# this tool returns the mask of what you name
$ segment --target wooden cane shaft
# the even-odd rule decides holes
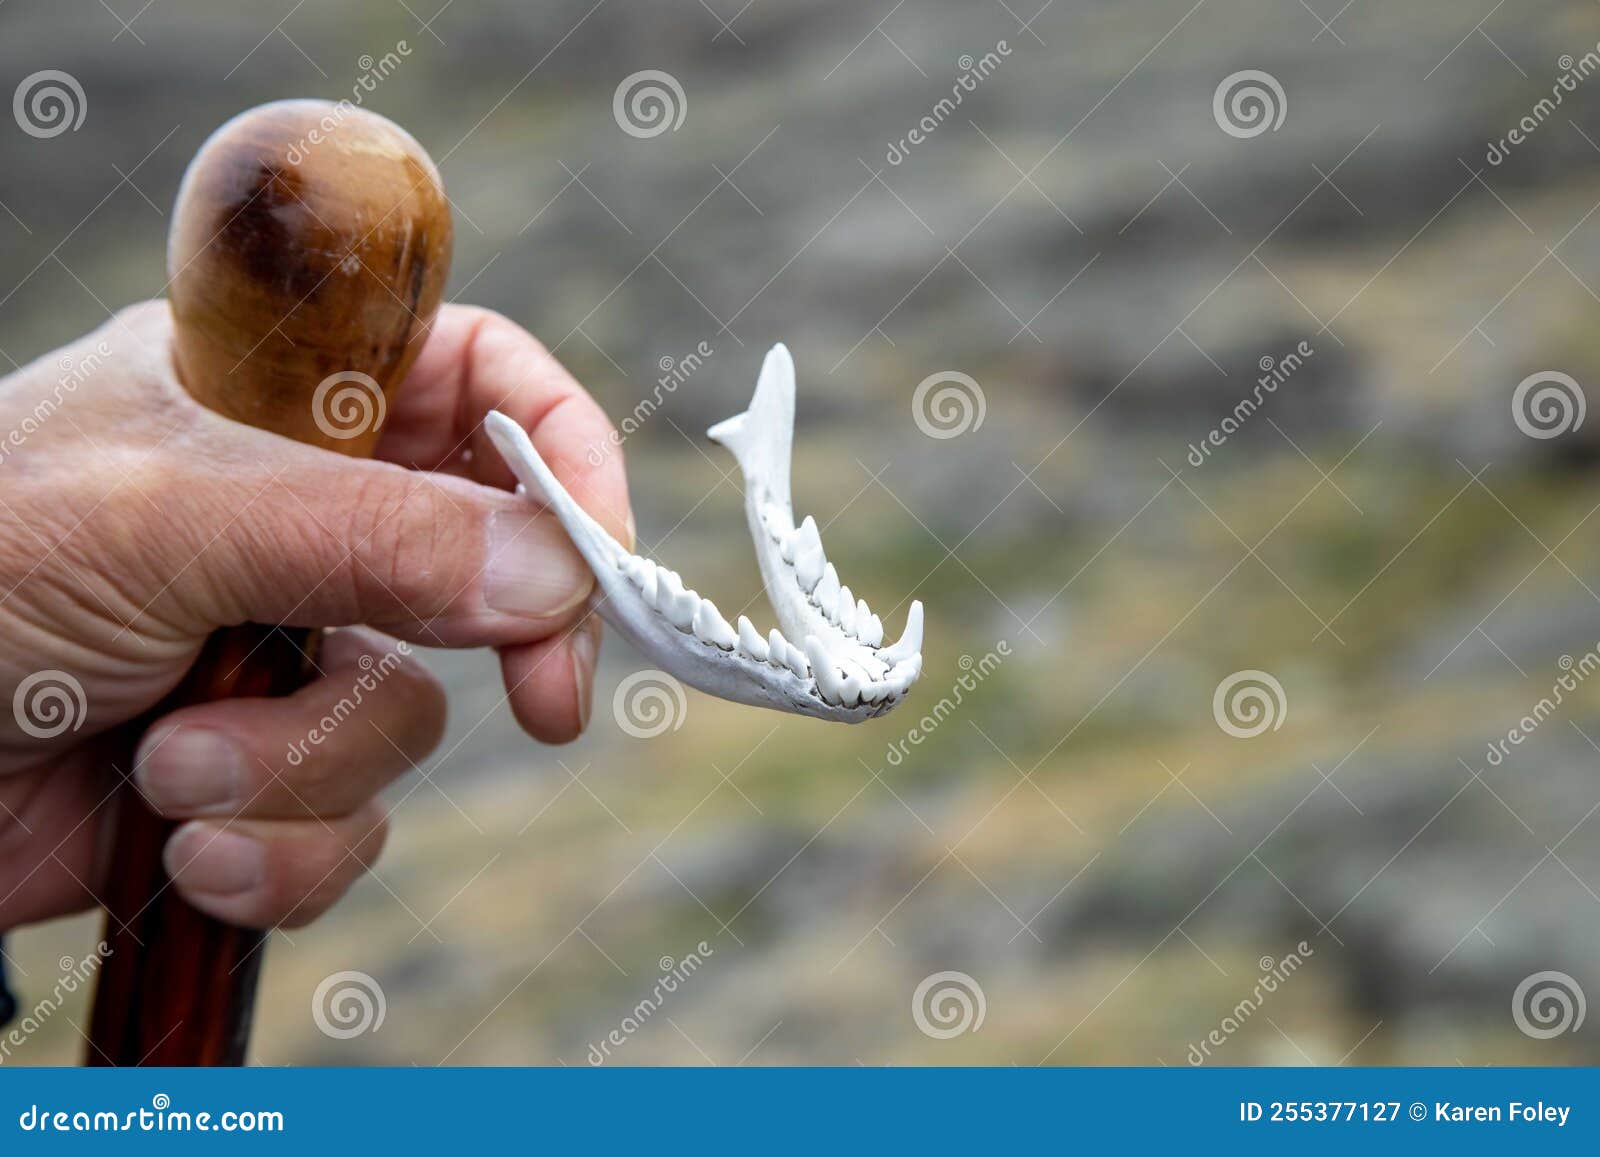
[[[289,100],[250,110],[216,131],[193,160],[180,189],[168,245],[175,364],[186,389],[202,404],[236,420],[349,455],[371,455],[391,393],[414,361],[440,300],[449,265],[452,235],[449,208],[432,161],[411,137],[385,119],[346,104]],[[153,814],[131,787],[123,793],[110,871],[106,940],[111,949],[100,972],[86,1057],[90,1064],[206,1065],[243,1063],[261,954],[261,935],[214,921],[182,901],[165,874],[161,853],[174,825]],[[179,688],[144,723],[183,705],[231,697],[286,695],[306,683],[316,634],[248,623],[213,635]]]

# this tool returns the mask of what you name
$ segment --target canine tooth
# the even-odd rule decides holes
[[[732,650],[735,644],[736,638],[733,627],[723,618],[709,599],[702,599],[693,614],[691,625],[696,637],[723,650]]]
[[[839,602],[841,588],[835,567],[829,562],[825,567],[819,582],[811,594],[812,599],[818,604],[829,619],[835,618]]]
[[[900,639],[892,646],[883,650],[881,657],[886,661],[894,664],[913,655],[920,655],[923,632],[923,608],[920,600],[914,600],[908,612],[905,629]]]
[[[837,622],[843,632],[847,635],[855,635],[857,623],[855,599],[848,586],[841,586],[837,614]]]
[[[770,652],[768,644],[756,631],[748,618],[742,615],[738,619],[737,637],[739,650],[759,662],[767,662]]]

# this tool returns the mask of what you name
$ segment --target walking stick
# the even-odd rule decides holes
[[[180,187],[169,240],[170,299],[175,321],[174,363],[185,388],[202,404],[236,420],[347,455],[371,455],[384,411],[383,394],[399,384],[420,349],[447,276],[452,239],[449,208],[432,161],[409,135],[385,119],[345,102],[285,101],[252,109],[217,129],[193,160]],[[122,788],[107,902],[106,955],[98,979],[86,1058],[91,1065],[229,1065],[243,1062],[262,950],[262,934],[222,924],[183,902],[165,875],[160,853],[174,825],[151,812],[130,782]],[[184,681],[145,723],[182,705],[237,696],[282,696],[304,684],[319,635],[310,630],[248,623],[212,635]]]

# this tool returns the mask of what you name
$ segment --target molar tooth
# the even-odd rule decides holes
[[[792,515],[775,503],[767,503],[761,509],[761,519],[771,537],[781,542],[792,533],[793,528]]]
[[[822,578],[827,563],[820,546],[807,544],[802,540],[796,547],[794,558],[794,570],[801,589],[809,594]]]
[[[848,586],[842,586],[840,591],[837,614],[837,622],[843,632],[847,635],[855,635],[857,624],[855,599]]]
[[[836,570],[832,563],[826,564],[819,582],[811,594],[812,599],[818,604],[830,620],[834,618],[838,607],[841,589]]]
[[[914,600],[908,612],[905,629],[900,639],[891,647],[884,649],[881,658],[890,663],[895,664],[914,655],[920,656],[923,632],[923,608],[920,600]]]
[[[798,528],[797,554],[803,550],[815,550],[819,555],[822,551],[822,545],[820,541],[820,533],[813,517],[808,514],[802,521]]]
[[[758,634],[747,617],[740,615],[738,622],[738,645],[741,652],[760,662],[766,662],[770,654],[768,643]]]
[[[813,635],[808,635],[805,640],[805,650],[820,695],[826,702],[843,705],[846,679],[841,674],[819,640]]]
[[[663,566],[658,572],[657,608],[679,630],[690,631],[700,602],[698,594],[691,589],[684,589],[680,576]]]
[[[775,666],[787,666],[786,656],[789,648],[787,642],[777,628],[773,628],[768,635],[769,655],[769,662]]]
[[[653,606],[656,604],[657,587],[657,569],[654,563],[647,559],[637,556],[630,556],[626,566],[627,577],[632,584],[639,588],[646,603]]]
[[[702,599],[693,613],[691,625],[696,637],[723,650],[732,650],[735,644],[736,638],[733,627],[722,617],[710,599]]]

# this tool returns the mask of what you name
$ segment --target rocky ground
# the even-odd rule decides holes
[[[689,696],[664,735],[631,739],[613,717],[612,694],[639,657],[608,642],[592,735],[567,750],[539,749],[516,734],[485,656],[436,655],[455,688],[453,732],[425,778],[396,789],[397,829],[379,873],[320,926],[273,939],[255,1053],[261,1063],[583,1063],[614,1029],[616,1063],[1185,1063],[1212,1031],[1215,1063],[1534,1063],[1600,1060],[1594,1022],[1544,1039],[1519,1030],[1513,995],[1527,976],[1553,970],[1600,999],[1600,685],[1581,682],[1530,729],[1520,722],[1600,641],[1594,418],[1553,438],[1529,437],[1513,417],[1517,383],[1540,371],[1600,382],[1600,75],[1581,80],[1497,165],[1487,155],[1600,41],[1594,4],[1201,0],[1112,4],[800,1],[511,3],[262,5],[248,11],[158,0],[125,33],[101,6],[13,0],[0,9],[0,80],[60,67],[83,82],[89,112],[79,132],[39,141],[0,125],[0,271],[0,350],[23,362],[160,286],[165,216],[183,166],[210,128],[241,107],[280,95],[346,96],[364,66],[406,40],[410,55],[366,100],[409,127],[439,159],[459,216],[452,294],[499,308],[537,330],[620,417],[655,390],[661,359],[715,350],[626,443],[642,542],[725,607],[759,595],[730,464],[699,432],[743,406],[765,347],[786,340],[801,372],[795,502],[817,516],[843,577],[897,628],[911,596],[928,606],[927,670],[910,704],[872,726],[839,730]],[[387,1001],[382,1028],[346,1041],[319,1033],[309,1008],[319,981],[344,968],[370,973]],[[625,76],[663,69],[683,88],[683,124],[651,138],[622,131],[611,98]],[[1265,70],[1285,92],[1281,126],[1243,139],[1221,129],[1212,97],[1226,76]],[[1273,728],[1238,739],[1217,724],[1213,692],[1238,670],[1267,671],[1283,689]],[[946,370],[977,382],[984,418],[956,437],[928,437],[914,417],[917,384]],[[918,983],[950,970],[983,992],[983,1023],[948,1038],[918,1030]],[[24,993],[92,935],[82,919],[12,937]],[[1190,456],[1299,342],[1312,351],[1220,447]],[[989,52],[999,63],[895,165],[887,154]],[[918,722],[1003,640],[1011,654],[930,729]],[[78,1037],[63,1016],[40,1033],[27,1060],[70,1060]],[[704,963],[647,1017],[638,1004],[691,953]],[[1292,954],[1298,969],[1242,1016],[1239,1007]],[[1491,762],[1487,746],[1521,726],[1530,736]],[[932,734],[895,755],[913,725]]]

